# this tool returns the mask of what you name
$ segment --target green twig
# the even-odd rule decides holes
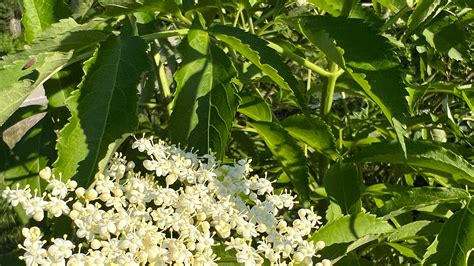
[[[344,71],[341,69],[335,72],[329,72],[327,71],[323,68],[299,56],[292,52],[287,49],[285,49],[277,44],[272,42],[268,42],[268,46],[283,55],[289,58],[303,66],[310,69],[315,72],[322,76],[327,77],[334,77],[336,78],[341,75]]]

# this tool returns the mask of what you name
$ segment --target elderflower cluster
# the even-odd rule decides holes
[[[321,240],[315,243],[307,240],[308,235],[321,224],[320,217],[311,210],[303,208],[293,212],[295,216],[291,222],[283,218],[283,213],[292,210],[295,205],[295,197],[286,192],[279,194],[274,192],[271,182],[264,178],[250,175],[251,169],[248,161],[241,160],[231,165],[221,165],[212,154],[200,156],[159,140],[156,144],[150,139],[142,138],[133,143],[132,148],[146,154],[148,159],[143,161],[144,174],[135,170],[135,163],[118,154],[110,161],[104,174],[98,174],[93,184],[88,188],[78,187],[76,181],[56,179],[48,167],[39,174],[48,182],[47,191],[40,196],[36,190],[32,192],[29,187],[4,190],[2,194],[13,206],[21,205],[29,216],[38,221],[43,221],[46,212],[48,218],[69,216],[75,236],[43,240],[39,227],[23,228],[24,241],[20,248],[25,251],[21,258],[29,265],[140,265],[144,264],[157,265],[171,264],[182,265],[216,265],[223,253],[235,256],[236,261],[248,265],[261,265],[265,262],[275,265],[331,265],[329,260],[319,258],[317,251],[325,247]]]

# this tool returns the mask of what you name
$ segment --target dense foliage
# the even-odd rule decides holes
[[[272,181],[277,191],[293,190],[304,207],[313,207],[324,220],[324,226],[309,237],[313,242],[324,241],[327,246],[318,253],[336,264],[409,264],[467,265],[474,242],[474,204],[471,200],[474,187],[474,141],[473,34],[474,14],[472,1],[380,0],[364,3],[352,0],[321,0],[293,1],[271,0],[207,1],[151,0],[19,0],[25,49],[15,52],[13,48],[3,49],[9,53],[0,60],[0,131],[3,135],[0,145],[0,189],[16,184],[43,192],[48,184],[37,174],[48,165],[65,182],[72,179],[85,189],[95,183],[97,173],[106,173],[115,152],[142,159],[141,155],[130,148],[135,140],[132,135],[156,136],[203,155],[212,152],[219,161],[230,164],[241,158],[252,159],[253,172]],[[23,225],[35,225],[21,209],[2,206],[0,246],[0,262],[15,260],[20,253],[14,247]],[[48,105],[20,105],[40,84],[45,88]],[[14,141],[8,138],[26,123],[26,133]],[[44,239],[61,237],[64,232],[48,230]],[[288,210],[286,220],[298,215]],[[42,226],[58,228],[63,226],[55,223]]]

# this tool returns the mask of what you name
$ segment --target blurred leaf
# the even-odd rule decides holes
[[[430,246],[426,252],[423,259],[423,264],[452,265],[467,265],[468,256],[474,247],[474,201],[470,198],[465,207],[457,212],[448,220],[444,223],[441,231],[434,242]]]
[[[261,98],[250,94],[245,94],[247,95],[242,96],[238,110],[241,113],[256,121],[261,121],[272,122],[272,112],[268,104]]]
[[[305,143],[319,152],[334,160],[338,157],[338,153],[336,149],[336,141],[330,127],[323,121],[319,118],[315,116],[310,117],[301,115],[294,115],[288,117],[282,121],[282,126],[288,131],[290,135],[299,140]]]
[[[361,211],[361,200],[360,198],[361,194],[360,190],[361,182],[361,177],[355,164],[345,164],[337,162],[331,166],[324,177],[324,186],[330,200],[336,202],[341,208],[343,214],[355,214]]]
[[[61,130],[59,139],[57,143],[58,159],[54,164],[56,172],[62,173],[63,179],[69,179],[75,175],[80,186],[86,186],[91,182],[98,168],[98,163],[106,154],[109,145],[124,134],[134,132],[138,122],[136,113],[137,107],[137,87],[143,72],[148,69],[148,58],[145,52],[146,44],[137,37],[110,36],[100,47],[93,58],[87,62],[84,68],[85,76],[80,86],[80,90],[76,90],[66,102],[72,115],[67,125]]]
[[[175,13],[179,12],[179,6],[175,0],[125,0],[99,0],[100,5],[106,8],[106,13],[111,16],[115,16],[132,13],[140,11],[150,11],[154,10],[169,13]]]
[[[441,229],[442,224],[437,222],[431,221],[424,220],[420,221],[415,221],[404,225],[396,229],[389,235],[388,234],[387,240],[391,242],[396,242],[426,236],[433,236],[438,234]]]
[[[406,140],[407,154],[407,164],[414,167],[417,167],[425,171],[434,171],[447,177],[451,177],[458,182],[468,184],[474,184],[474,167],[459,155],[443,147],[427,142]],[[405,162],[402,154],[399,149],[398,143],[394,142],[383,142],[370,145],[359,152],[347,160],[347,162],[372,162],[395,163],[404,164]]]
[[[260,121],[256,121],[249,124],[256,129],[259,134],[264,140],[268,147],[275,157],[279,160],[282,165],[283,169],[290,179],[296,191],[301,200],[306,201],[309,197],[308,176],[308,169],[303,151],[297,144],[293,138],[279,125],[275,123]]]
[[[299,18],[299,27],[303,34],[324,53],[329,59],[345,69],[348,73],[374,102],[377,103],[389,120],[395,117],[403,124],[408,107],[405,97],[407,92],[402,81],[400,66],[393,47],[386,38],[379,34],[379,32],[359,19],[352,19],[336,18],[325,16],[309,16]]]
[[[392,243],[388,243],[386,244],[397,250],[402,255],[409,258],[413,258],[417,260],[417,261],[421,261],[421,258],[423,254],[423,248],[425,248],[426,247],[421,247],[421,252],[419,247],[417,250],[415,245],[408,244]]]
[[[36,187],[39,191],[38,195],[40,196],[46,184],[38,175],[39,171],[52,163],[56,159],[56,154],[54,147],[56,139],[56,135],[53,129],[51,118],[46,114],[36,125],[35,124],[15,146],[11,151],[8,157],[7,163],[2,168],[0,175],[0,180],[4,181],[6,185],[11,185],[18,182],[22,188],[29,184],[33,191]]]
[[[184,144],[199,150],[203,155],[211,150],[216,153],[217,158],[222,158],[225,152],[238,103],[231,80],[236,74],[236,70],[224,52],[209,42],[209,36],[207,32],[197,29],[192,29],[182,43],[181,50],[183,57],[183,64],[175,75],[177,86],[173,108],[168,129],[169,135],[173,142]]]
[[[380,212],[388,217],[396,216],[402,213],[432,205],[447,202],[457,202],[470,197],[469,193],[462,189],[456,188],[427,187],[417,187],[408,190],[397,195],[392,199],[386,202],[380,210]]]
[[[468,60],[470,57],[468,40],[469,36],[461,25],[452,20],[447,13],[440,13],[429,26],[423,29],[422,33],[428,43],[440,53],[447,55],[451,58],[459,61]]]
[[[56,22],[60,19],[68,16],[67,9],[62,0],[19,0],[22,11],[22,20],[24,28],[25,28],[24,33],[25,40],[30,43],[42,32],[52,24]]]
[[[246,32],[240,29],[232,27],[220,25],[215,25],[210,31],[211,34],[237,51],[262,70],[266,74],[281,88],[293,91],[295,97],[299,106],[304,112],[308,109],[301,88],[298,87],[298,83],[296,79],[293,75],[290,68],[284,63],[282,58],[278,53],[268,46],[268,42],[254,35]]]
[[[308,2],[325,11],[335,17],[337,17],[341,15],[345,0],[308,0]],[[349,16],[351,18],[357,18],[364,19],[371,22],[373,24],[380,24],[381,20],[373,11],[373,9],[365,7],[361,5],[357,4],[353,4]]]
[[[96,0],[71,0],[69,4],[69,8],[72,12],[71,16],[76,19],[80,19],[86,16],[87,12],[89,12],[92,8],[95,1]]]
[[[323,250],[326,253],[334,256],[343,255],[349,250],[375,239],[381,235],[391,232],[393,228],[390,224],[383,220],[375,217],[374,215],[364,213],[360,213],[355,215],[347,215],[343,217],[326,224],[312,235],[311,235],[310,240],[314,242],[321,240],[325,242],[326,246]],[[351,243],[354,243],[358,241],[362,241],[353,247],[350,246]]]
[[[426,22],[431,18],[435,16],[441,9],[443,7],[450,1],[447,0],[417,0],[417,3],[413,12],[409,18],[407,24],[407,29],[406,34],[410,34],[416,30],[421,25]]]

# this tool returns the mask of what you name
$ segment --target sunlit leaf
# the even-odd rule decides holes
[[[470,254],[474,248],[474,238],[472,237],[474,234],[474,201],[469,199],[466,206],[457,212],[448,220],[444,223],[440,233],[426,252],[423,259],[424,264],[451,265],[466,265]]]
[[[447,177],[452,177],[455,181],[468,184],[474,184],[474,167],[467,161],[459,155],[450,150],[428,142],[406,140],[407,156],[407,164],[411,166],[419,168],[425,171],[433,171]],[[394,163],[405,164],[403,156],[399,149],[399,144],[394,142],[384,142],[371,145],[365,148],[346,161],[349,162],[375,162]]]
[[[456,188],[421,187],[416,187],[396,195],[390,200],[384,203],[383,207],[379,211],[388,217],[395,216],[408,211],[422,208],[431,205],[447,202],[457,202],[470,197],[469,193],[462,189]]]
[[[268,42],[254,35],[237,28],[221,25],[217,25],[211,29],[210,33],[220,40],[224,42],[237,51],[258,67],[276,83],[280,88],[293,91],[294,94],[299,105],[302,110],[307,110],[306,102],[303,94],[301,90],[298,86],[298,82],[291,72],[290,68],[284,63],[282,58],[278,53],[268,46]]]
[[[76,90],[67,101],[68,107],[72,115],[67,125],[61,130],[59,139],[57,143],[58,159],[54,164],[56,172],[60,172],[65,180],[74,176],[80,185],[84,186],[90,183],[96,172],[100,160],[106,155],[108,146],[123,135],[134,131],[138,122],[136,113],[137,105],[137,86],[144,71],[148,69],[148,58],[145,53],[146,45],[142,40],[136,37],[118,37],[112,36],[101,45],[93,59],[88,61],[85,67],[86,75],[80,86],[80,90]]]

